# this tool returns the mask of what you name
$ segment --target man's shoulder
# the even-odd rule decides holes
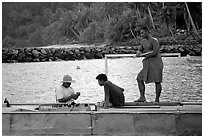
[[[61,91],[59,90],[63,90],[63,86],[61,85],[57,87],[56,86],[56,90]]]
[[[110,81],[105,81],[107,82],[103,85],[111,85],[114,84]]]
[[[110,81],[107,81],[106,84],[106,86],[111,87],[119,87],[119,86],[115,84]]]
[[[106,81],[104,84],[104,86],[105,88],[110,87],[111,87],[112,83],[110,81]]]
[[[73,91],[75,90],[71,87],[69,87],[66,89]]]

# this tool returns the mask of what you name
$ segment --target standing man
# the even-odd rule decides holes
[[[125,98],[123,93],[124,89],[116,85],[109,81],[108,80],[106,74],[100,74],[95,78],[98,80],[98,84],[101,86],[104,86],[105,97],[104,104],[104,108],[106,108],[114,106],[119,106],[124,105],[125,101]]]
[[[143,39],[139,48],[136,55],[137,57],[144,56],[146,56],[145,57],[142,62],[143,63],[143,67],[141,71],[139,73],[137,77],[137,80],[140,93],[140,98],[134,102],[144,102],[146,101],[145,94],[145,86],[144,81],[146,84],[155,82],[156,94],[155,102],[159,102],[159,98],[161,93],[162,88],[161,84],[162,80],[163,68],[163,62],[160,54],[159,53],[160,46],[158,40],[150,35],[150,32],[148,28],[147,27],[143,27],[140,29],[140,33]]]

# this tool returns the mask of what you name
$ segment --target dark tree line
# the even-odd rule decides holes
[[[95,43],[96,42],[106,42],[110,43],[121,42],[138,39],[138,28],[142,26],[146,26],[150,28],[155,36],[162,37],[169,36],[174,37],[176,33],[176,30],[181,29],[187,30],[187,33],[193,33],[199,35],[197,32],[202,28],[202,3],[198,2],[184,3],[186,2],[176,3],[146,2],[89,2],[85,3],[63,2],[64,3],[56,2],[34,2],[2,2],[2,31],[3,47],[18,47],[43,46],[57,44],[67,44],[75,42]]]

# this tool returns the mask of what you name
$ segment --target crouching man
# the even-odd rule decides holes
[[[116,106],[120,106],[124,105],[125,101],[125,98],[123,93],[124,89],[120,87],[109,81],[108,80],[106,75],[104,74],[100,74],[95,78],[98,80],[98,84],[101,86],[104,86],[105,97],[104,104],[104,108],[112,107]]]

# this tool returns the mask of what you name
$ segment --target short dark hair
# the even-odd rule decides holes
[[[97,80],[101,80],[106,81],[108,80],[106,74],[99,74],[96,78]]]
[[[148,32],[149,32],[151,31],[147,28],[149,27],[141,27],[140,30],[144,30]]]

